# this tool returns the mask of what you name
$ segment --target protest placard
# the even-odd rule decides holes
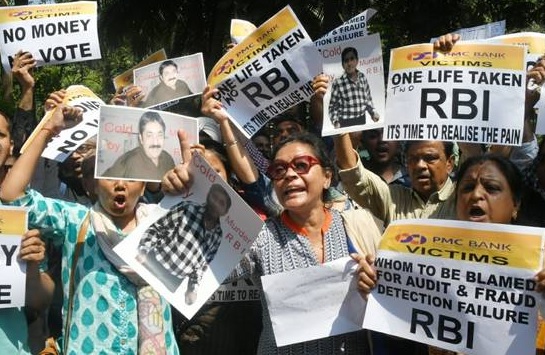
[[[4,70],[10,73],[14,55],[20,50],[31,52],[38,66],[49,64],[66,63],[92,60],[101,58],[97,29],[97,3],[92,1],[82,1],[66,3],[7,7],[0,7],[0,30],[1,34],[0,53]]]
[[[83,143],[96,135],[98,129],[99,107],[105,103],[89,89],[81,85],[72,85],[67,88],[63,104],[65,105],[79,108],[83,113],[83,120],[74,126],[63,130],[60,134],[54,137],[50,140],[41,156],[45,158],[62,162]],[[53,111],[48,111],[44,116],[30,136],[25,142],[21,149],[22,154],[32,142],[35,137],[52,115]]]
[[[116,90],[127,86],[133,84],[133,75],[134,77],[133,71],[136,69],[156,62],[163,61],[167,59],[166,54],[164,49],[160,49],[147,57],[140,62],[138,64],[113,78],[113,83]]]
[[[163,199],[157,209],[117,246],[113,249],[121,258],[188,319],[196,313],[235,267],[245,253],[247,253],[261,229],[263,222],[257,215],[209,164],[203,156],[195,152],[189,165],[190,172],[193,176],[193,185],[181,196],[168,196]]]
[[[375,262],[379,282],[369,297],[363,327],[369,329],[425,343],[457,352],[468,354],[533,354],[536,334],[538,299],[542,297],[535,291],[536,284],[532,277],[542,266],[543,229],[511,225],[440,220],[405,220],[392,222],[384,233]]]
[[[122,106],[104,105],[100,110],[99,128],[97,140],[97,154],[95,168],[95,178],[105,178],[150,181],[160,182],[165,173],[179,163],[182,159],[177,133],[180,128],[188,133],[188,140],[191,145],[198,143],[198,122],[196,118],[184,116],[168,112]]]
[[[145,95],[141,105],[142,107],[153,108],[161,105],[161,109],[175,104],[182,98],[202,93],[206,84],[206,78],[204,70],[204,65],[202,53],[197,53],[187,56],[169,59],[161,62],[157,62],[134,70],[134,84],[140,87]]]
[[[2,206],[0,209],[0,276],[0,308],[22,307],[25,303],[26,283],[26,263],[18,259],[22,237],[27,229],[27,212],[25,208],[17,207]]]
[[[545,54],[545,34],[533,32],[521,32],[519,33],[514,33],[491,38],[486,41],[488,43],[496,43],[516,45],[525,46],[527,55],[526,69],[532,68],[535,64],[537,59]]]
[[[545,54],[545,34],[542,33],[526,32],[516,33],[496,37],[489,40],[492,42],[508,44],[521,45],[525,47],[527,51],[527,59],[526,66],[527,70],[531,69],[535,65],[539,58],[543,57]],[[545,95],[541,95],[540,98],[535,107],[538,113],[537,121],[535,131],[536,134],[545,134]],[[528,84],[528,88],[531,90],[535,90],[538,86],[531,80]],[[540,89],[542,89],[545,84],[542,84]]]
[[[367,11],[348,21],[330,34],[321,38],[315,42],[323,58],[323,73],[330,76],[330,85],[324,96],[323,125],[322,132],[323,136],[383,127],[385,94],[383,63],[380,36],[377,34],[367,35]]]
[[[468,28],[464,28],[453,31],[452,33],[459,34],[462,40],[466,41],[471,40],[478,40],[485,39],[505,34],[506,24],[506,20],[498,21],[482,25]],[[435,37],[430,39],[430,43],[434,43],[439,37]]]
[[[263,276],[261,278],[277,346],[283,346],[361,330],[365,309],[365,302],[357,290],[357,277],[355,277],[357,265],[349,256],[318,266],[297,269],[281,273]]]
[[[230,27],[230,35],[232,43],[237,44],[241,42],[250,34],[255,30],[256,30],[256,26],[253,24],[251,22],[239,19],[232,19]]]
[[[385,139],[390,140],[437,140],[506,145],[520,145],[522,141],[526,79],[525,50],[521,46],[462,42],[456,44],[450,52],[438,52],[433,50],[432,44],[422,44],[392,49],[387,93]]]
[[[261,298],[261,291],[259,286],[249,278],[239,280],[228,283],[221,284],[208,300],[207,303],[227,303],[236,302],[259,301]]]
[[[216,97],[223,105],[231,121],[248,139],[271,119],[290,108],[308,99],[313,95],[312,80],[321,70],[321,60],[317,51],[310,38],[289,6],[287,6],[267,21],[240,43],[223,56],[214,67],[208,77],[208,84],[217,88],[220,92]]]

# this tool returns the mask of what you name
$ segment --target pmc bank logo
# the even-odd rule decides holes
[[[421,245],[426,243],[427,239],[425,236],[419,234],[415,234],[404,233],[397,235],[395,238],[399,243],[415,245]]]
[[[407,55],[407,59],[413,61],[429,60],[437,58],[438,54],[437,52],[412,52]]]
[[[230,66],[233,65],[234,61],[232,58],[224,62],[222,66],[216,70],[215,75],[217,76],[221,74],[228,69],[229,69]]]
[[[32,11],[15,11],[17,12],[13,12],[9,13],[10,18],[11,17],[15,17],[30,16],[32,13]]]

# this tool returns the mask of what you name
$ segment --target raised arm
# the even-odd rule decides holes
[[[21,87],[21,96],[18,107],[26,111],[32,110],[34,106],[33,98],[35,82],[34,78],[32,75],[33,68],[36,66],[36,62],[31,53],[20,51],[15,54],[13,63],[12,74]]]
[[[30,135],[36,126],[34,100],[34,92],[35,80],[32,74],[33,69],[36,65],[36,61],[29,52],[24,52],[20,51],[14,56],[12,74],[19,84],[21,89],[21,95],[17,109],[13,120],[12,133],[12,137],[14,144],[14,155],[18,156],[21,148],[25,141]]]
[[[81,111],[69,107],[59,106],[47,113],[43,119],[46,120],[41,129],[35,137],[32,143],[18,159],[4,180],[0,189],[0,199],[5,202],[10,202],[22,196],[34,173],[39,158],[50,139],[58,134],[68,125],[73,125],[73,123],[81,121]]]
[[[251,184],[258,180],[259,174],[256,167],[243,144],[239,144],[239,139],[236,135],[223,108],[222,104],[218,100],[214,99],[214,95],[218,93],[218,90],[207,86],[203,92],[202,101],[202,106],[201,110],[203,114],[214,119],[219,124],[225,148],[233,170],[238,178],[245,184]]]

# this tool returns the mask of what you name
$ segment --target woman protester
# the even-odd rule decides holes
[[[113,180],[94,180],[94,187],[98,200],[90,210],[81,205],[44,197],[34,190],[26,189],[41,154],[50,139],[55,136],[67,125],[81,120],[81,114],[68,107],[57,106],[32,143],[17,161],[2,184],[0,195],[1,201],[29,208],[29,226],[49,230],[47,236],[55,243],[62,245],[62,278],[64,295],[63,316],[64,327],[62,348],[65,354],[105,353],[132,354],[138,353],[179,354],[172,330],[170,305],[139,278],[112,250],[120,240],[134,229],[147,213],[147,205],[137,203],[144,190],[144,182]],[[78,262],[72,265],[74,258]]]
[[[360,210],[358,220],[348,218],[344,219],[340,212],[328,208],[323,201],[323,193],[330,185],[333,172],[333,165],[327,154],[322,141],[312,134],[304,133],[288,138],[279,145],[273,155],[273,160],[267,173],[273,181],[274,189],[284,210],[280,216],[268,219],[249,253],[242,260],[232,277],[244,277],[250,275],[267,275],[314,266],[348,256],[356,250],[354,245],[358,246],[359,254],[352,254],[353,258],[360,263],[360,275],[369,272],[371,261],[380,237],[380,232],[371,215],[364,210]],[[257,354],[336,354],[342,351],[347,354],[363,354],[370,353],[367,332],[362,331],[280,347],[276,346],[268,311],[262,296],[263,318],[263,328]],[[192,178],[180,164],[167,176],[163,179],[163,184],[169,193],[186,189]]]
[[[522,175],[512,162],[502,157],[494,155],[486,155],[468,159],[461,167],[459,171],[459,180],[456,191],[457,203],[456,203],[458,219],[477,222],[499,223],[506,224],[516,224],[523,193]],[[543,354],[545,331],[545,326],[541,320],[537,343],[537,354]],[[538,292],[545,292],[545,269],[542,269],[535,277]]]
[[[458,181],[456,187],[456,215],[459,220],[487,223],[516,224],[522,193],[522,177],[517,167],[509,160],[501,156],[492,154],[469,157],[458,170]],[[545,270],[541,270],[535,277],[539,291],[545,290]],[[455,354],[452,352],[430,347],[430,354]],[[368,279],[366,283],[365,291],[370,291],[375,285],[375,280]]]

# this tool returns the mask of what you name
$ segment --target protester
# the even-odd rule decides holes
[[[55,286],[50,276],[45,272],[40,271],[40,263],[44,260],[45,254],[45,245],[38,230],[34,229],[25,233],[22,239],[19,254],[17,257],[20,261],[26,262],[26,276],[25,309],[17,308],[4,308],[0,309],[0,353],[5,354],[29,354],[31,353],[27,319],[28,315],[38,315],[48,307],[53,295],[53,291]]]
[[[284,140],[288,138],[289,136],[306,131],[303,122],[299,116],[300,110],[298,106],[296,106],[291,109],[283,113],[276,117],[272,121],[274,126],[273,131],[273,148],[275,147]]]
[[[511,224],[516,222],[522,194],[522,177],[516,166],[507,159],[499,155],[488,154],[468,158],[459,169],[459,178],[456,188],[456,213],[457,219],[467,221],[489,223]],[[365,280],[363,289],[368,292],[376,285],[376,274],[369,272]],[[545,289],[545,269],[536,275],[536,279],[541,290]],[[430,347],[430,354],[455,354],[455,352]]]
[[[144,182],[113,180],[96,180],[94,186],[99,201],[90,209],[80,205],[44,197],[35,190],[25,190],[39,157],[49,140],[64,128],[67,120],[74,118],[78,123],[82,116],[69,107],[57,107],[50,118],[43,126],[28,149],[20,157],[4,181],[0,193],[2,201],[29,208],[29,226],[45,228],[50,231],[46,237],[63,246],[63,264],[62,277],[65,301],[68,297],[70,285],[71,260],[76,257],[75,253],[79,230],[83,230],[84,246],[80,251],[74,279],[73,306],[70,310],[68,333],[63,332],[64,348],[70,353],[115,353],[132,354],[136,353],[179,354],[173,337],[170,308],[164,300],[117,257],[112,248],[144,218],[148,210],[145,204],[138,204],[138,199],[144,191]],[[63,323],[68,321],[68,302],[64,302]]]
[[[365,167],[381,177],[387,184],[400,184],[410,188],[410,180],[407,172],[400,159],[401,152],[401,148],[398,141],[385,141],[383,138],[383,128],[362,131],[362,148],[366,150],[368,154],[368,160],[362,160]]]
[[[317,137],[307,133],[293,136],[281,142],[273,155],[274,159],[269,169],[269,175],[273,180],[274,188],[284,210],[280,217],[268,219],[250,252],[243,260],[237,269],[237,277],[253,274],[264,275],[288,271],[298,268],[314,266],[346,256],[357,246],[362,255],[373,254],[381,234],[371,216],[362,209],[357,219],[345,222],[341,213],[326,207],[322,198],[323,192],[329,187],[333,166],[325,151],[323,144]],[[366,331],[358,332],[281,347],[276,347],[266,304],[263,300],[263,329],[258,350],[259,354],[295,353],[300,354],[336,354],[343,348],[346,353],[370,353]],[[170,191],[182,190],[191,181],[187,171],[178,168],[175,174],[162,181]],[[353,256],[359,261],[364,256]]]
[[[508,224],[516,223],[522,195],[522,177],[517,167],[510,161],[498,155],[491,154],[482,156],[473,157],[466,160],[459,170],[459,178],[456,188],[456,204],[457,218],[460,220],[476,222]],[[536,281],[545,281],[545,270],[536,276]],[[442,351],[444,354],[453,352]]]
[[[524,173],[524,185],[523,196],[521,203],[519,218],[518,220],[519,224],[538,227],[545,227],[545,141],[542,141],[538,155],[527,170]]]
[[[271,157],[270,156],[271,150],[271,143],[269,138],[266,134],[262,132],[258,132],[258,134],[254,135],[252,138],[252,140],[257,149],[267,158]]]
[[[18,256],[19,260],[27,262],[26,281],[26,296],[25,301],[26,313],[35,317],[49,305],[53,293],[54,283],[48,274],[40,271],[40,263],[44,260],[45,246],[40,237],[40,231],[33,229],[24,234],[22,239],[20,251]],[[7,354],[13,353],[22,354],[30,354],[27,320],[24,309],[18,308],[2,308],[0,312],[0,352]],[[13,143],[11,133],[11,124],[8,116],[0,112],[0,182],[4,181],[8,172],[5,164],[10,157],[13,150]],[[20,65],[17,59],[13,61],[19,69],[34,65],[34,62]],[[23,54],[24,58],[29,57]]]
[[[472,157],[465,161],[459,170],[459,177],[456,189],[456,213],[458,219],[468,221],[509,224],[516,221],[522,193],[522,180],[520,172],[510,161],[500,156],[490,155]]]

